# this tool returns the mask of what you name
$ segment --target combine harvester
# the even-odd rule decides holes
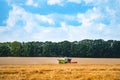
[[[62,59],[58,59],[59,64],[76,64],[78,62],[71,62],[72,60],[73,59],[69,58],[66,57]]]

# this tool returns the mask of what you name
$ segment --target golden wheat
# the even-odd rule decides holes
[[[0,65],[0,80],[120,80],[120,64],[95,64],[97,65],[89,64],[51,64],[47,65]]]

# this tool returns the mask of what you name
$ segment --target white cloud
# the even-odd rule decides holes
[[[68,0],[68,2],[79,3],[77,4],[81,3],[81,0]]]
[[[63,5],[62,1],[63,3],[63,0],[47,0],[47,4],[49,5],[53,5],[57,4],[62,6]]]
[[[93,7],[94,8],[89,10],[85,13],[79,13],[77,16],[78,22],[82,23],[83,24],[79,27],[85,27],[81,29],[87,31],[86,35],[87,34],[89,35],[90,33],[90,36],[87,37],[90,38],[92,37],[92,39],[97,38],[101,38],[106,40],[111,39],[117,39],[118,41],[118,37],[114,37],[120,35],[118,31],[119,29],[120,31],[120,28],[116,25],[119,25],[115,23],[118,18],[116,15],[116,12],[120,11],[116,9],[114,11],[113,9],[109,7],[105,7],[106,10],[102,10],[104,9],[100,7],[103,5],[99,6],[101,5],[97,6]],[[106,22],[105,24],[106,20],[111,21],[111,22],[107,24]]]
[[[85,35],[87,33],[83,30],[87,30],[85,29],[81,26],[72,26],[65,23],[66,22],[61,22],[61,30],[65,31],[63,32],[67,34],[67,39],[65,40],[75,41],[73,40],[78,40],[83,38],[82,36],[84,35],[84,39],[87,35]]]
[[[16,25],[17,20],[18,20],[22,17],[19,15],[25,13],[22,11],[24,10],[20,8],[18,11],[18,8],[20,7],[14,6],[13,5],[13,10],[9,12],[9,17],[6,22],[7,26],[10,27],[14,27],[14,25]]]
[[[45,23],[51,25],[55,24],[54,23],[53,19],[48,15],[45,16],[37,14],[32,14],[27,12],[22,8],[14,5],[13,8],[13,9],[14,10],[10,11],[8,20],[7,21],[7,26],[9,27],[20,26],[18,25],[21,20],[23,22],[19,24],[24,24],[20,27],[24,26],[22,27],[28,32],[30,32],[34,29],[32,28],[38,27],[41,23]]]
[[[94,2],[94,0],[84,0],[86,4],[88,4]]]
[[[67,3],[72,2],[70,3],[75,3],[80,4],[81,2],[81,0],[65,0],[67,1],[63,0],[47,0],[47,4],[50,5],[58,5],[62,6],[66,4]]]
[[[44,28],[40,28],[38,32],[33,35],[33,39],[35,40],[42,41],[61,41],[67,39],[67,34],[64,32],[66,31],[64,31],[60,28],[46,27],[48,28],[42,27]]]
[[[38,21],[46,22],[50,24],[51,25],[55,24],[52,18],[50,17],[52,16],[46,15],[47,16],[42,15],[38,15],[36,14],[35,16]]]
[[[108,27],[104,24],[101,23],[96,26],[98,26],[98,30],[102,31],[102,29],[103,31],[105,27]]]
[[[83,28],[85,27],[75,26],[73,26],[69,25],[64,22],[61,22],[61,27],[56,28],[54,27],[49,27],[45,28],[45,27],[40,28],[39,32],[33,35],[33,37],[35,40],[44,41],[56,41],[54,42],[59,41],[67,40],[72,41],[78,40],[78,41],[89,37],[90,34],[87,34],[90,32],[85,31],[87,30]]]
[[[115,10],[111,9],[109,9],[111,8],[107,6],[106,8],[106,12],[108,12],[110,16],[114,16],[115,14]]]
[[[5,28],[1,26],[0,27],[0,33],[4,32],[5,30]]]
[[[100,12],[94,7],[92,8],[94,9],[89,10],[85,13],[84,14],[80,13],[77,14],[77,19],[79,23],[82,23],[82,26],[87,27],[89,27],[93,25],[93,24],[97,24],[96,23],[102,16]]]
[[[34,1],[36,0],[27,0],[26,5],[37,7],[40,5],[36,2]]]
[[[115,9],[110,7],[107,3],[106,5],[101,5],[97,6],[101,3],[101,1],[97,1],[100,3],[96,3],[97,5],[96,5],[91,9],[88,10],[84,13],[77,13],[73,15],[65,14],[53,13],[53,14],[44,15],[32,13],[25,11],[25,9],[21,7],[13,5],[13,9],[9,12],[9,17],[6,22],[7,26],[3,28],[0,27],[0,35],[2,40],[5,41],[12,41],[16,40],[21,41],[60,41],[67,40],[71,41],[78,40],[78,41],[84,39],[97,39],[101,38],[106,40],[111,39],[119,39],[120,33],[119,34],[120,28],[120,23],[116,22],[119,21],[119,17],[117,18],[116,14],[118,14],[119,10],[115,8]],[[50,5],[55,5],[55,4],[59,5],[63,5],[63,0],[47,0],[47,3]],[[76,26],[72,25],[70,25],[69,21],[78,21],[81,25]],[[68,0],[69,2],[80,3],[81,0]],[[102,21],[107,19],[111,21],[108,25],[103,22]],[[93,0],[85,0],[87,4],[90,3],[94,4]],[[35,3],[31,0],[31,1],[27,3],[32,6]],[[3,35],[4,31],[9,32]],[[59,25],[59,26],[57,25],[58,23]],[[101,7],[102,6],[103,6],[105,7]],[[80,2],[77,2],[78,1]],[[44,24],[46,25],[43,25]]]
[[[75,3],[80,4],[81,2],[81,0],[65,0],[67,1],[63,0],[47,0],[47,4],[50,5],[58,5],[63,6],[67,3],[72,2],[70,3]]]
[[[33,40],[31,39],[32,35],[32,34],[36,33],[36,32],[40,30],[38,29],[41,29],[42,22],[43,23],[51,25],[54,25],[54,22],[51,16],[49,15],[44,15],[46,16],[42,15],[29,13],[27,12],[22,8],[15,5],[13,5],[13,9],[9,12],[9,17],[6,21],[6,26],[5,26],[2,28],[0,28],[0,35],[2,35],[2,32],[6,31],[10,33],[8,35],[6,32],[6,36],[5,34],[3,40],[7,39],[6,40],[6,41],[9,40],[7,41],[13,40],[11,41],[15,40],[19,40],[23,39],[24,40],[29,40],[29,39]],[[8,39],[9,37],[9,35],[11,35],[10,37],[12,38]],[[29,36],[31,35],[31,36],[31,37],[27,37]]]

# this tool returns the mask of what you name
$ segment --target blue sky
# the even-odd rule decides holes
[[[79,41],[85,39],[102,39],[107,40],[111,39],[116,40],[120,40],[120,0],[71,0],[0,0],[0,42],[13,41],[56,41],[54,42],[67,40],[70,41]]]

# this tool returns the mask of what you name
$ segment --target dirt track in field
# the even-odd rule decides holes
[[[58,64],[57,58],[58,59],[63,59],[59,57],[0,57],[0,64]],[[120,58],[71,58],[73,62],[77,62],[79,64],[120,64]]]

